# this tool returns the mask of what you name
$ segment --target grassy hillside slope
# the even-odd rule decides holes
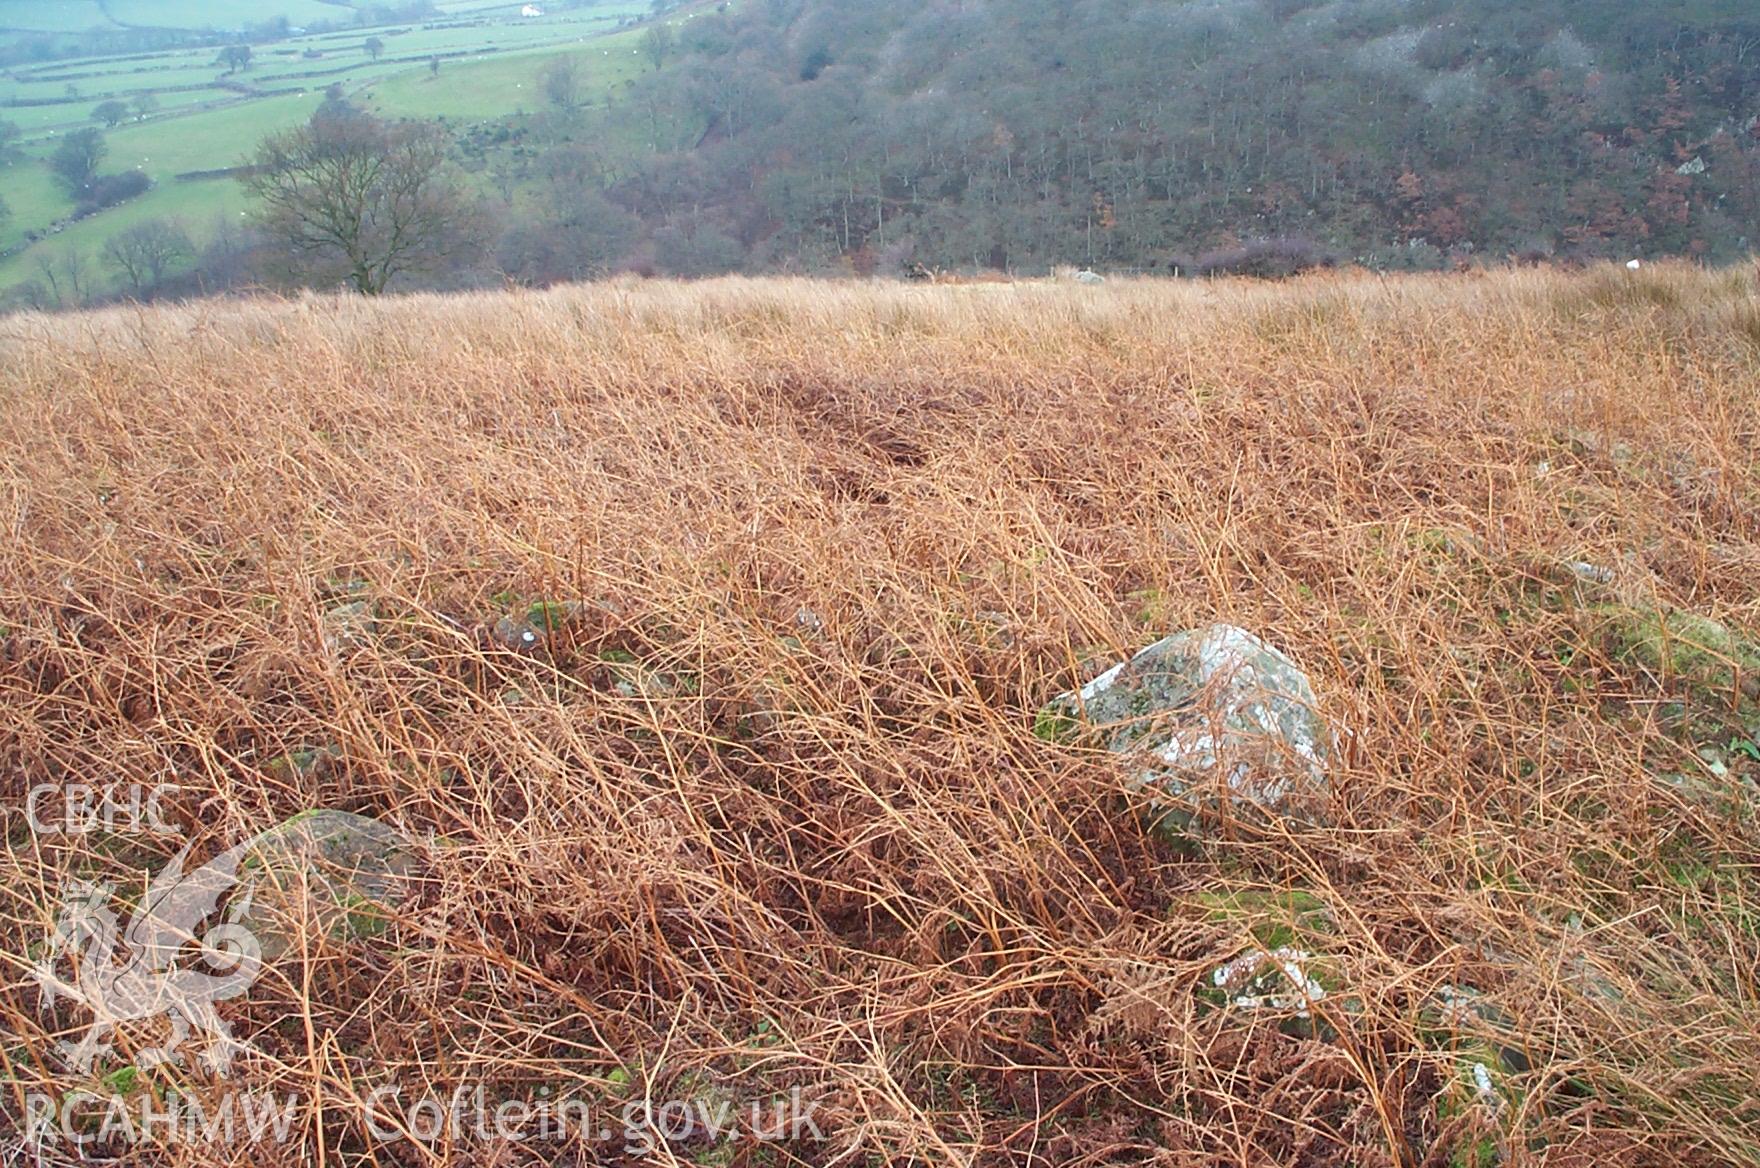
[[[263,25],[280,17],[295,25],[352,23],[358,6],[335,0],[119,0],[54,0],[50,4],[29,0],[0,0],[0,32],[82,32],[93,29],[151,28],[197,31],[229,31]],[[442,5],[444,11],[463,11],[484,5]]]
[[[378,938],[311,935],[223,1014],[254,1047],[228,1085],[297,1092],[322,1116],[295,1129],[301,1159],[363,1156],[372,1089],[593,1100],[813,1097],[824,1139],[765,1149],[686,1138],[666,1150],[685,1163],[1351,1163],[1760,1164],[1760,894],[1753,631],[1760,628],[1760,293],[1751,274],[1679,270],[1247,283],[906,287],[798,282],[615,283],[532,294],[212,303],[0,320],[0,761],[10,846],[0,854],[0,1013],[10,1115],[25,1092],[90,1086],[64,1071],[54,1044],[84,1022],[76,1004],[44,1011],[26,973],[71,877],[112,880],[129,897],[184,841],[29,835],[20,810],[32,783],[177,781],[169,812],[204,857],[283,816],[321,805],[375,815],[434,842],[430,887]],[[1175,842],[1144,829],[1146,803],[1111,756],[1034,737],[1034,712],[1051,696],[1169,630],[1222,619],[1258,632],[1299,660],[1349,742],[1316,823],[1270,827],[1242,815]],[[1224,962],[1283,946],[1301,950],[1326,991],[1309,1016],[1229,1005],[1213,986]],[[114,1077],[142,1037],[126,1027],[107,1084],[208,1098],[227,1086],[179,1067]],[[533,646],[503,648],[497,620],[563,613]],[[619,1162],[609,1149],[540,1146],[544,1161]],[[468,1133],[442,1150],[456,1162],[506,1153]],[[323,633],[345,605],[373,615],[344,643]],[[168,1164],[236,1162],[235,1150],[168,1149]]]

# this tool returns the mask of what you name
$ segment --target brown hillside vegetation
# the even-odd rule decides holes
[[[73,1163],[79,1150],[25,1129],[26,1097],[85,1091],[211,1099],[239,1087],[299,1097],[292,1147],[137,1144],[132,1162],[187,1164],[1439,1165],[1760,1164],[1760,713],[1760,301],[1752,275],[1677,268],[1399,279],[1337,274],[1285,284],[1128,282],[973,289],[799,282],[619,283],[530,294],[221,303],[0,320],[0,768],[9,843],[0,872],[0,1141],[10,1162]],[[124,1026],[88,1075],[56,1051],[90,1020],[78,1002],[46,1002],[30,975],[73,878],[113,882],[121,915],[187,841],[192,864],[295,812],[325,806],[379,817],[427,844],[429,880],[379,935],[307,934],[222,1015],[251,1047],[223,1081],[193,1063],[127,1071],[160,1022]],[[1228,817],[1175,841],[1156,835],[1115,756],[1033,734],[1046,699],[1165,633],[1215,620],[1254,630],[1298,660],[1349,741],[1318,823]],[[823,1139],[681,1138],[627,1154],[622,1142],[510,1140],[468,1129],[427,1144],[370,1137],[373,1091],[395,1082],[407,1101],[481,1087],[496,1100],[576,1097],[615,1111],[640,1100],[767,1100],[800,1088]],[[32,832],[23,812],[33,786],[170,782],[183,838]],[[1212,978],[1232,958],[1297,947],[1328,992],[1310,1013],[1231,1005]]]

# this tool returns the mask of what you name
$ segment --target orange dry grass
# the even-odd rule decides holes
[[[31,834],[21,812],[33,783],[170,782],[198,858],[307,806],[346,807],[436,838],[432,885],[378,941],[309,940],[224,1014],[257,1049],[226,1085],[176,1066],[141,1076],[133,1091],[291,1090],[307,1102],[292,1148],[135,1147],[134,1158],[175,1163],[618,1163],[612,1144],[372,1143],[362,1125],[371,1090],[395,1081],[407,1100],[485,1084],[491,1100],[574,1093],[610,1104],[715,1091],[742,1101],[805,1089],[824,1141],[660,1145],[654,1163],[1171,1164],[1760,1163],[1760,881],[1753,796],[1701,799],[1655,777],[1680,772],[1716,786],[1698,752],[1755,730],[1740,697],[1658,675],[1603,636],[1607,605],[1675,605],[1750,630],[1760,625],[1759,312],[1749,277],[1678,270],[1430,279],[938,289],[787,282],[635,283],[496,295],[223,303],[0,321],[0,751],[10,843],[0,878],[7,1156],[25,1151],[24,1096],[86,1087],[54,1053],[87,1017],[67,1002],[45,1012],[26,974],[70,876],[109,878],[129,898],[179,841]],[[1111,759],[1032,736],[1033,711],[1051,695],[1165,631],[1218,619],[1259,631],[1301,661],[1352,738],[1325,827],[1228,825],[1185,847],[1149,836]],[[1331,994],[1312,1020],[1218,1007],[1205,991],[1220,962],[1286,941],[1322,956]],[[1445,983],[1482,989],[1515,1065],[1493,1102],[1470,1085],[1491,1040],[1426,1005]],[[534,654],[501,649],[488,626],[533,600],[593,602]],[[327,650],[320,618],[355,589],[375,600],[379,628],[358,651]],[[301,771],[274,760],[322,744],[341,757]],[[1612,586],[1579,583],[1563,563],[1616,565]],[[1738,793],[1756,767],[1732,749],[1721,784]],[[117,1036],[120,1068],[151,1028]]]

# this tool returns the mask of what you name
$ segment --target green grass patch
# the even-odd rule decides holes
[[[545,105],[537,73],[550,58],[561,55],[554,45],[505,54],[481,61],[443,61],[437,76],[424,67],[404,70],[365,89],[361,104],[383,117],[443,117],[479,120],[540,111]],[[573,53],[582,64],[587,91],[605,95],[637,75],[643,66],[636,50],[637,33],[626,32],[595,39],[590,46]]]
[[[105,7],[118,23],[130,26],[199,30],[212,29],[224,31],[260,25],[278,17],[285,17],[295,26],[352,21],[353,15],[349,8],[316,0],[278,0],[265,4],[257,0],[108,0]]]
[[[112,29],[117,27],[105,14],[102,5],[95,0],[58,0],[52,3],[42,3],[37,0],[0,0],[0,29],[29,32],[82,32],[96,28]]]
[[[254,102],[190,116],[143,123],[107,134],[110,151],[103,168],[108,173],[138,168],[155,180],[156,186],[137,199],[86,218],[0,262],[0,288],[34,277],[34,254],[70,248],[82,249],[95,261],[106,239],[142,220],[160,217],[181,218],[199,244],[210,235],[219,218],[238,219],[249,203],[239,183],[225,178],[185,182],[174,179],[177,173],[226,167],[239,163],[265,133],[299,124],[317,108],[322,96],[314,93]],[[27,229],[40,231],[72,212],[72,204],[55,184],[40,156],[47,152],[39,145],[34,157],[13,165],[23,182],[8,185],[7,196],[15,211],[3,240],[8,244],[19,243]],[[15,184],[23,197],[13,198]]]
[[[72,205],[45,164],[35,159],[27,159],[0,169],[0,176],[4,181],[4,197],[13,214],[0,230],[0,247],[14,246],[23,239],[26,229],[39,229],[71,211]]]
[[[544,108],[538,73],[550,58],[567,51],[582,63],[594,102],[612,96],[643,69],[635,31],[612,32],[619,20],[646,15],[646,5],[619,0],[565,16],[521,20],[517,6],[495,5],[491,19],[479,23],[381,30],[386,55],[376,63],[359,47],[374,30],[358,29],[300,37],[259,50],[254,68],[235,76],[240,83],[304,91],[248,99],[214,85],[224,74],[211,48],[60,61],[17,70],[0,81],[0,101],[61,99],[70,83],[80,91],[76,99],[4,110],[28,134],[27,158],[0,173],[12,215],[0,230],[0,249],[18,248],[30,232],[45,232],[74,211],[44,163],[63,133],[88,125],[91,108],[102,99],[152,94],[160,105],[154,116],[107,131],[106,173],[138,169],[156,181],[155,188],[132,202],[97,214],[0,260],[0,289],[35,278],[37,257],[78,249],[94,262],[107,238],[147,218],[180,218],[200,246],[222,220],[237,220],[249,204],[240,186],[228,179],[178,182],[174,175],[239,165],[265,135],[302,123],[320,103],[325,86],[340,81],[360,105],[381,116],[483,121]],[[347,9],[306,0],[261,9],[254,4],[178,0],[150,3],[112,4],[119,21],[164,27],[225,28],[285,14],[298,25],[348,17]],[[0,0],[0,26],[36,27],[4,19],[29,7],[13,0]],[[95,270],[95,291],[111,288],[111,274]],[[103,22],[94,3],[95,20],[73,21],[70,32]],[[437,77],[426,66],[433,54],[444,57]],[[314,47],[324,54],[308,61],[301,54]]]
[[[191,183],[164,183],[140,198],[69,226],[63,231],[38,242],[16,255],[0,261],[0,289],[35,278],[35,256],[54,255],[69,248],[84,252],[96,287],[108,290],[115,282],[114,274],[101,263],[101,250],[105,241],[133,224],[160,216],[182,219],[198,246],[211,237],[216,223],[222,218],[238,220],[249,204],[243,189],[231,180],[220,179]]]

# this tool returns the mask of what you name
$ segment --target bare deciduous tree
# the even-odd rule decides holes
[[[547,101],[556,108],[569,113],[579,108],[583,101],[583,81],[579,64],[573,57],[564,55],[554,58],[543,67],[539,74],[540,85]]]
[[[76,197],[90,184],[97,174],[97,169],[108,153],[108,148],[100,132],[95,129],[83,129],[67,134],[50,157],[50,166],[70,194]]]
[[[76,246],[71,245],[53,253],[39,248],[33,254],[33,264],[41,278],[40,284],[50,296],[49,307],[70,307],[83,304],[89,297],[89,267],[85,252]]]
[[[117,271],[131,293],[141,295],[158,285],[172,264],[193,254],[193,245],[186,231],[176,221],[155,219],[144,221],[117,234],[106,241],[103,250],[104,259]]]
[[[39,249],[32,256],[33,265],[41,277],[40,281],[34,282],[42,292],[32,298],[33,306],[59,308],[65,303],[65,296],[61,286],[60,257],[45,250]]]
[[[448,163],[445,132],[429,123],[388,123],[353,110],[318,114],[306,125],[263,139],[243,184],[261,203],[255,222],[270,242],[286,249],[299,275],[341,277],[364,295],[378,295],[400,274],[430,270],[451,259],[468,256],[480,248],[481,229],[475,204],[465,196]]]
[[[648,29],[643,35],[640,46],[643,53],[657,70],[662,66],[674,47],[675,39],[672,28],[665,24],[656,24]]]
[[[79,247],[70,245],[60,253],[59,264],[66,290],[70,293],[76,302],[82,303],[88,299],[91,293],[91,271],[86,252]]]

